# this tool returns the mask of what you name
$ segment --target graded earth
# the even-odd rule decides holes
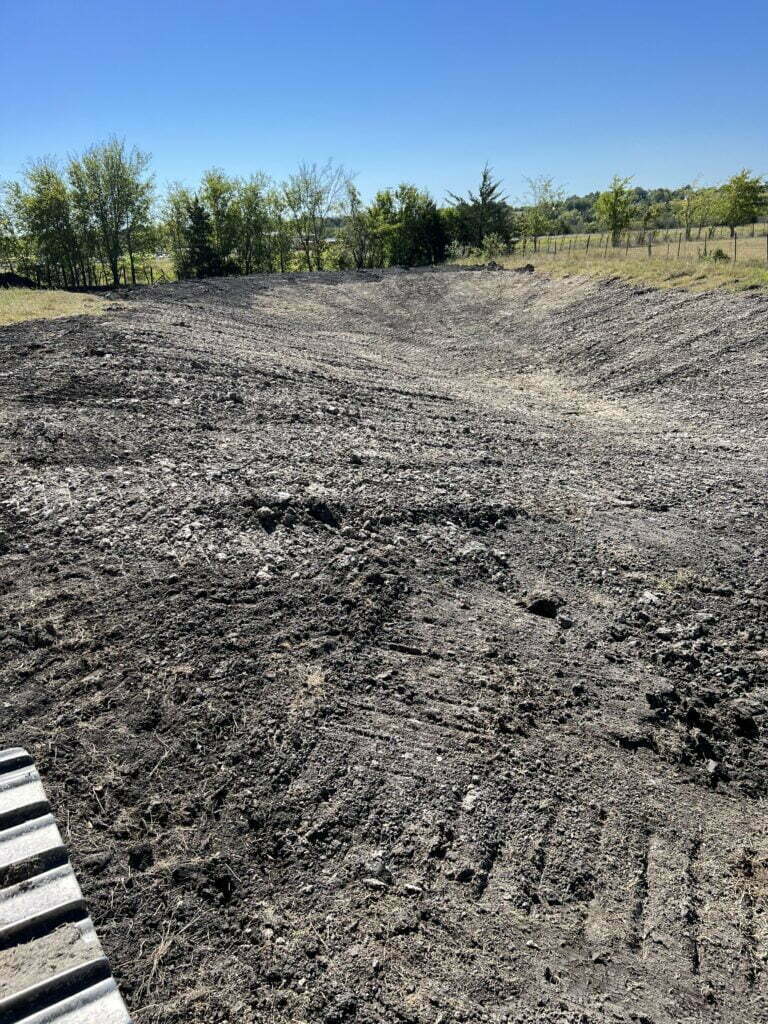
[[[514,1021],[523,1024],[756,1024],[768,1020],[768,537],[766,533],[768,298],[764,293],[698,295],[498,270],[392,271],[218,279],[116,293],[105,313],[0,329],[0,708],[3,744],[26,746],[37,760],[99,935],[137,1024],[436,1024]]]

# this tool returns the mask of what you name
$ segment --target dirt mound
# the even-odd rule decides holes
[[[768,303],[759,297],[689,296],[523,274],[410,271],[199,281],[126,294],[125,306],[98,316],[0,330],[0,585],[4,614],[0,651],[4,743],[28,746],[46,780],[102,940],[138,1024],[522,1022],[764,1022],[768,1013],[768,749],[768,587],[765,488]]]
[[[4,272],[0,274],[0,288],[37,288],[36,283],[29,278],[17,274],[13,272]]]

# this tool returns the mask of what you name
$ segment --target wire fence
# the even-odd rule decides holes
[[[92,262],[78,267],[76,272],[67,270],[60,265],[21,259],[10,263],[0,263],[0,273],[17,277],[27,283],[31,283],[40,288],[61,288],[71,291],[89,291],[102,288],[107,289],[115,286],[111,270],[103,264]],[[136,265],[132,268],[127,264],[121,263],[118,267],[118,285],[126,286],[136,284],[156,284],[168,282],[174,279],[163,266],[156,264]]]
[[[543,236],[537,238],[523,237],[513,245],[513,254],[527,256],[585,256],[605,259],[643,255],[650,259],[659,258],[682,260],[701,260],[743,262],[768,264],[768,225],[756,224],[732,230],[726,226],[708,227],[687,232],[683,229],[631,229],[614,234],[610,232]]]

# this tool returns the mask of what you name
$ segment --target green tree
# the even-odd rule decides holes
[[[502,254],[504,247],[504,241],[502,237],[495,233],[490,233],[485,235],[483,239],[482,252],[483,258],[488,262],[493,261]]]
[[[329,219],[339,211],[348,177],[343,167],[334,165],[330,160],[324,165],[302,163],[296,172],[282,186],[284,203],[291,216],[294,232],[308,270],[323,270],[323,254],[327,240]]]
[[[724,197],[721,189],[714,187],[708,187],[697,190],[693,197],[693,221],[697,231],[697,237],[700,238],[704,227],[708,227],[710,238],[714,232],[715,225],[723,222],[725,214],[724,207]]]
[[[696,188],[689,187],[684,190],[684,194],[672,202],[672,208],[679,225],[684,231],[686,240],[691,239],[694,228],[699,239],[705,226],[713,227],[717,223],[722,223],[725,215],[722,189],[712,187]]]
[[[403,183],[393,190],[385,189],[378,193],[370,210],[372,266],[407,266],[426,265],[440,262],[444,259],[447,238],[443,221],[434,202],[428,194],[409,184]]]
[[[369,260],[368,265],[372,267],[388,267],[393,262],[394,240],[399,227],[396,214],[394,192],[390,189],[383,189],[377,193],[367,212],[370,231],[369,252]]]
[[[370,213],[364,206],[359,192],[351,180],[346,183],[346,199],[343,206],[344,222],[340,235],[343,245],[349,255],[349,261],[356,269],[362,269],[369,266],[373,237],[373,228]]]
[[[266,194],[268,179],[262,174],[252,176],[248,181],[238,181],[235,200],[232,204],[232,213],[231,218],[235,234],[235,244],[241,271],[246,274],[271,269],[269,247],[270,220]]]
[[[187,260],[189,272],[194,276],[200,278],[220,275],[222,268],[221,260],[213,243],[213,230],[211,217],[199,196],[195,194],[188,206],[188,219],[186,228],[188,249]]]
[[[443,220],[434,201],[428,193],[413,186],[404,184],[398,187],[395,194],[400,210],[400,235],[402,242],[401,255],[397,262],[407,266],[436,264],[444,261],[446,245],[448,241]]]
[[[162,208],[162,238],[168,252],[170,253],[176,275],[180,280],[190,275],[189,255],[189,210],[193,196],[186,187],[177,182],[169,186]]]
[[[141,172],[136,173],[137,167],[129,168],[126,177],[127,207],[124,236],[131,274],[132,283],[136,284],[136,256],[157,252],[157,226],[153,218],[152,211],[154,200],[154,186],[151,178],[145,178]]]
[[[238,212],[236,206],[236,201],[240,185],[237,180],[228,176],[219,168],[211,168],[203,173],[198,197],[209,215],[211,227],[211,243],[218,257],[221,266],[225,267],[237,243],[238,227]]]
[[[696,221],[697,201],[701,191],[698,187],[698,178],[691,185],[684,188],[681,195],[672,202],[672,208],[678,224],[684,231],[686,240],[690,240],[692,229]]]
[[[72,158],[69,163],[68,174],[72,189],[73,201],[81,223],[91,230],[103,262],[109,267],[114,286],[119,284],[120,261],[125,251],[131,260],[133,277],[135,281],[133,262],[136,234],[146,228],[153,195],[152,179],[148,175],[149,155],[135,148],[127,150],[123,140],[112,138],[107,142],[91,147],[78,158]]]
[[[10,193],[13,187],[6,184],[0,204],[0,266],[7,266],[12,273],[26,269],[21,265],[27,255],[24,236],[21,230],[10,201]]]
[[[639,240],[640,244],[645,243],[647,233],[652,233],[654,229],[658,227],[664,218],[666,211],[663,203],[652,202],[640,208],[640,219],[642,228]]]
[[[521,229],[524,235],[533,241],[535,253],[538,248],[538,238],[554,231],[564,205],[564,192],[550,177],[541,176],[527,179],[529,203],[522,210]]]
[[[492,233],[501,237],[506,243],[510,236],[510,219],[506,196],[502,194],[502,180],[494,179],[492,168],[486,163],[481,173],[481,177],[477,193],[469,190],[466,198],[449,192],[447,198],[454,215],[450,219],[455,238],[462,244],[480,247],[486,235]]]
[[[72,194],[62,173],[54,160],[47,158],[31,163],[24,171],[22,182],[12,183],[6,192],[9,215],[19,227],[19,233],[28,239],[30,254],[48,277],[52,276],[66,287],[87,284],[87,233],[76,215]]]
[[[752,175],[751,171],[745,168],[730,178],[722,188],[723,217],[724,223],[729,225],[731,237],[738,226],[755,222],[766,204],[766,181],[762,177]]]
[[[284,272],[291,268],[295,236],[290,212],[286,204],[282,188],[272,188],[267,191],[265,198],[265,204],[268,221],[268,258],[271,269]]]
[[[614,175],[610,188],[600,194],[595,205],[596,215],[601,224],[610,231],[613,245],[619,246],[622,232],[630,226],[633,212],[633,198],[632,191],[628,188],[631,178]]]

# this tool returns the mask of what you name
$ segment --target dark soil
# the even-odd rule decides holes
[[[35,282],[27,277],[21,276],[13,272],[4,272],[0,274],[0,288],[36,288],[37,286]]]
[[[44,775],[100,936],[138,1024],[525,1022],[529,1024],[764,1022],[768,1017],[768,544],[766,512],[768,301],[765,296],[692,295],[496,271],[394,272],[202,281],[125,294],[125,306],[105,314],[0,329],[0,564],[3,743],[30,747]]]

